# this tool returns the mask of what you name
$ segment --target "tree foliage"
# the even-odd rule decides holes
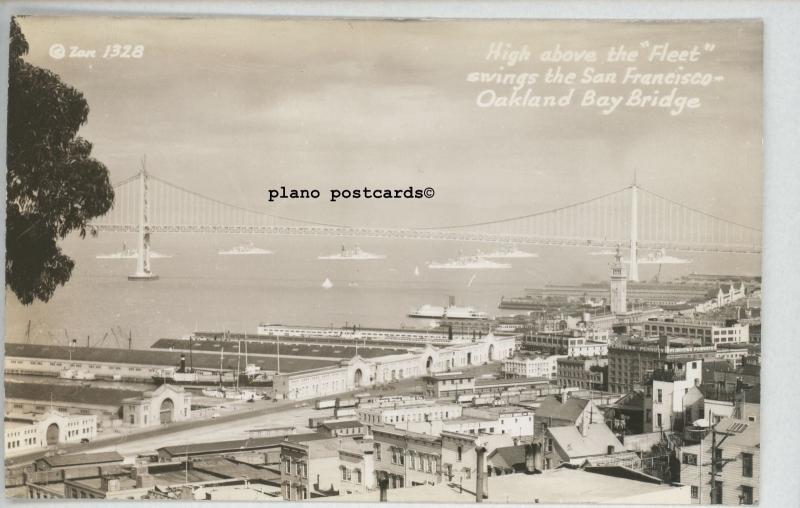
[[[61,81],[58,75],[25,62],[22,57],[28,52],[28,44],[17,23],[11,19],[7,156],[6,284],[25,305],[37,299],[48,302],[58,286],[69,280],[75,262],[61,252],[58,241],[74,230],[85,238],[88,220],[106,213],[113,204],[114,194],[106,166],[91,157],[92,144],[78,135],[78,130],[87,120],[89,107],[82,93]]]

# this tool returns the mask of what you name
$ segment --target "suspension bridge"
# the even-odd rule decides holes
[[[638,250],[643,249],[665,249],[694,252],[757,254],[761,252],[761,230],[718,217],[643,188],[634,181],[631,185],[590,199],[526,215],[483,222],[432,227],[402,228],[364,227],[303,220],[271,214],[221,201],[156,177],[143,168],[140,172],[114,186],[116,195],[114,206],[106,215],[95,219],[89,225],[92,231],[138,233],[137,270],[130,280],[151,280],[157,278],[151,270],[150,259],[151,235],[158,233],[255,234],[465,241],[491,243],[593,247],[599,248],[623,246],[630,251],[629,280],[638,280]]]

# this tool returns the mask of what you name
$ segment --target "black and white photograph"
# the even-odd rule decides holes
[[[11,18],[8,54],[4,394],[5,498],[23,499],[368,502],[411,503],[758,504],[761,498],[761,408],[764,23],[760,19],[692,20],[400,19],[23,14]]]

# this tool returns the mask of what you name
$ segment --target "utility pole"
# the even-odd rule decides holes
[[[711,462],[711,485],[710,500],[710,504],[715,504],[716,490],[717,459],[717,455],[716,451],[717,447],[716,440],[716,430],[712,427],[712,436],[711,455],[712,453]]]
[[[698,495],[698,499],[702,504],[702,497],[703,475],[702,473],[703,469],[703,436],[701,436],[699,447],[699,460],[698,464],[699,472]]]

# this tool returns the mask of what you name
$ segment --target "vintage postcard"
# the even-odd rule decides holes
[[[7,498],[52,499],[506,503],[757,504],[760,497],[760,420],[762,197],[762,23],[756,20],[694,21],[397,20],[262,18],[53,17],[29,15],[12,18],[9,51],[4,455]]]

